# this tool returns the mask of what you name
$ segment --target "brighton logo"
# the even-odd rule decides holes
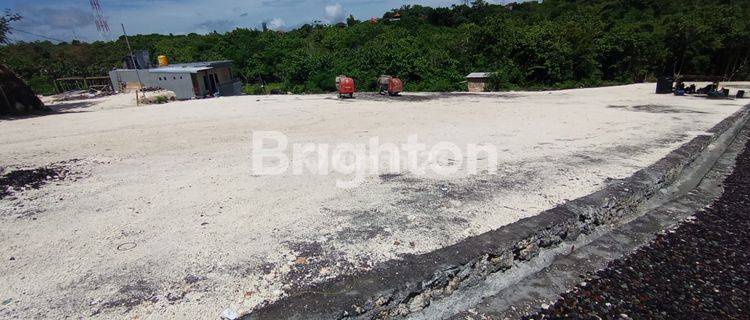
[[[444,141],[428,145],[419,141],[417,134],[408,136],[405,143],[382,143],[378,137],[372,137],[365,143],[293,143],[290,147],[288,136],[276,131],[254,131],[252,138],[252,174],[257,175],[299,175],[312,174],[321,175],[338,174],[347,178],[336,178],[336,186],[342,188],[351,188],[360,185],[368,175],[389,174],[436,175],[446,176],[458,173],[472,175],[481,172],[491,174],[496,172],[498,160],[497,148],[493,145],[485,144],[466,144],[463,148],[455,143]]]

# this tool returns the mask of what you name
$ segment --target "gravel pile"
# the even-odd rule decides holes
[[[673,230],[658,236],[654,241],[625,258],[613,261],[604,269],[590,275],[573,290],[565,294],[553,305],[525,318],[532,319],[567,318],[640,319],[717,319],[750,319],[750,142],[740,156],[732,174],[724,181],[725,191],[713,204],[695,214],[695,219],[683,223]]]

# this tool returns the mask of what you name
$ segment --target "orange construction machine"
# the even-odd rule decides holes
[[[353,79],[343,75],[339,75],[341,76],[337,76],[335,80],[339,98],[343,98],[343,97],[347,96],[352,99],[354,92],[356,92],[356,88],[355,83]]]
[[[380,94],[384,95],[387,92],[389,95],[394,96],[399,95],[403,90],[403,85],[402,81],[398,78],[391,76],[387,75],[383,75],[378,78],[378,82],[380,90]]]

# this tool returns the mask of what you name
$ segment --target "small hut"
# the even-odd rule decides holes
[[[474,72],[466,76],[468,88],[468,92],[484,92],[486,89],[486,85],[493,73],[485,72]]]

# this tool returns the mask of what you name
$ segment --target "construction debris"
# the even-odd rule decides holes
[[[54,101],[66,101],[79,100],[92,99],[107,96],[112,94],[112,91],[102,90],[89,89],[87,90],[73,90],[64,92],[53,96]]]
[[[147,92],[140,91],[138,95],[139,97],[139,102],[143,104],[160,104],[165,103],[176,100],[176,95],[173,91],[163,90],[156,90],[152,91],[145,91]]]

